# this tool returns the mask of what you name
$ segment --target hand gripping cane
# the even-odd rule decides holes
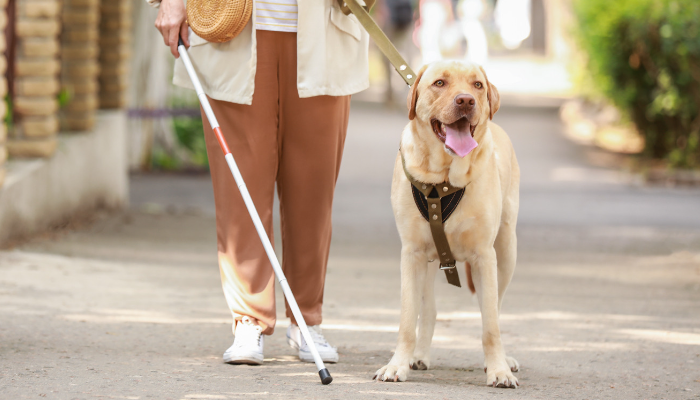
[[[230,151],[214,114],[195,71],[181,37],[178,43],[178,50],[190,78],[195,88],[198,97],[209,122],[218,140],[226,160],[254,224],[278,280],[291,310],[304,338],[310,349],[322,383],[327,386],[333,380],[329,372],[326,368],[320,356],[292,292],[277,259],[273,248],[266,233],[244,181]]]

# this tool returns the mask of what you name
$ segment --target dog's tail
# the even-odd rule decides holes
[[[475,288],[471,272],[471,266],[469,262],[466,262],[465,265],[466,274],[467,282],[468,287],[472,294],[475,294]]]

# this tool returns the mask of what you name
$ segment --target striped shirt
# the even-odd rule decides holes
[[[285,32],[297,32],[298,11],[297,0],[255,0],[256,14],[256,30],[280,31]]]

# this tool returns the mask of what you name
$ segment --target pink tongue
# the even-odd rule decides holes
[[[461,132],[446,125],[445,126],[446,137],[445,144],[460,157],[464,157],[467,155],[478,146],[478,144],[471,135],[468,124],[467,127],[466,132]]]

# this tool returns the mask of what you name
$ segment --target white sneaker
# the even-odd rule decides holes
[[[319,355],[324,362],[333,363],[337,363],[339,358],[337,348],[330,345],[324,337],[320,325],[316,325],[314,326],[308,326],[310,334],[312,337]],[[314,362],[312,354],[306,342],[301,334],[300,328],[294,324],[290,324],[286,334],[288,343],[291,347],[299,350],[299,357],[302,362]]]
[[[260,365],[263,363],[263,347],[264,339],[262,333],[262,328],[258,325],[254,323],[252,319],[246,316],[236,324],[234,336],[234,341],[231,347],[227,349],[223,356],[224,362],[232,364],[237,364]]]

